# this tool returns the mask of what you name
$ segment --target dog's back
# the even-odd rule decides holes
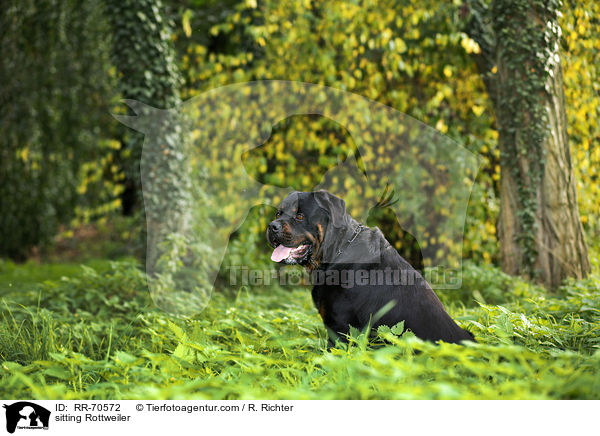
[[[329,284],[316,284],[313,289],[313,298],[327,327],[338,333],[347,333],[350,325],[363,330],[370,322],[374,329],[381,325],[392,326],[404,320],[404,329],[410,329],[418,338],[434,341],[441,340],[451,343],[458,343],[464,340],[474,341],[473,334],[459,327],[446,311],[443,305],[435,293],[419,272],[403,259],[384,237],[378,228],[364,230],[353,246],[353,251],[358,252],[355,261],[351,261],[351,255],[346,253],[341,254],[341,261],[322,265],[323,270],[338,272],[330,276],[348,277],[347,283]],[[355,275],[350,280],[350,274]]]

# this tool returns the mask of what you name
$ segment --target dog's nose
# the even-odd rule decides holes
[[[281,231],[282,227],[281,223],[277,222],[278,221],[274,221],[269,224],[269,230],[273,233],[278,233]]]

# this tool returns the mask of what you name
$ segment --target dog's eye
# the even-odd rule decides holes
[[[276,214],[276,218],[279,218],[280,217],[282,213],[281,211],[277,211]]]
[[[296,219],[300,221],[302,221],[304,219],[304,215],[301,213],[297,213],[296,215]]]

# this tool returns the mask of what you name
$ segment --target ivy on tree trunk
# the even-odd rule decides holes
[[[557,21],[560,1],[526,0],[469,0],[464,5],[464,12],[468,13],[467,31],[480,44],[481,52],[477,61],[495,108],[501,156],[501,209],[498,223],[503,270],[513,275],[522,274],[535,278],[551,288],[557,288],[566,277],[583,278],[590,270],[587,248],[579,215],[575,183],[568,142],[562,74],[558,53],[560,30]]]
[[[146,132],[145,138],[141,133],[130,131],[126,136],[126,150],[123,154],[126,177],[135,202],[128,207],[139,208],[143,201],[146,233],[142,232],[142,238],[148,249],[146,263],[150,273],[159,255],[155,250],[164,238],[175,232],[183,232],[185,227],[185,214],[189,205],[190,185],[183,149],[186,143],[177,111],[168,111],[181,105],[179,89],[183,82],[177,67],[171,36],[171,29],[164,15],[164,9],[160,0],[105,0],[107,16],[113,27],[113,62],[118,71],[120,93],[123,98],[137,102],[129,105],[135,110],[137,121],[130,123],[140,132]],[[140,166],[143,157],[146,173],[142,174]],[[142,176],[145,180],[142,194]]]

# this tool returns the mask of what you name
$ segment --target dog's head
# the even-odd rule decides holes
[[[285,198],[278,209],[275,218],[269,225],[267,231],[267,240],[274,249],[271,259],[277,263],[308,265],[316,265],[322,259],[323,248],[329,244],[334,228],[343,228],[347,227],[349,220],[343,200],[326,191],[319,191],[315,192],[293,192]]]

